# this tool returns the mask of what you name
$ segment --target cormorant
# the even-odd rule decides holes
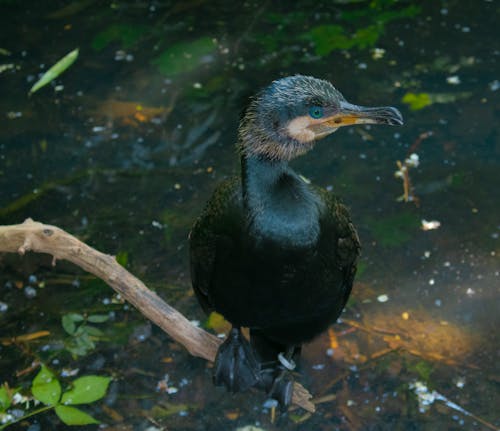
[[[290,168],[288,162],[312,149],[316,141],[329,135],[340,127],[357,124],[376,124],[403,125],[403,120],[399,111],[392,107],[367,108],[350,104],[330,82],[307,76],[296,75],[274,81],[254,97],[241,120],[238,131],[238,147],[241,159],[241,177],[220,184],[195,223],[190,234],[191,275],[193,287],[200,304],[206,312],[217,311],[233,325],[231,330],[218,352],[214,369],[214,383],[235,392],[255,386],[265,390],[285,408],[291,402],[292,380],[287,371],[302,343],[310,340],[334,323],[344,308],[352,288],[360,246],[357,234],[346,208],[333,194],[310,184]],[[250,327],[250,342],[241,334],[240,327]]]

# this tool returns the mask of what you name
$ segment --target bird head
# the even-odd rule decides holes
[[[308,76],[296,75],[277,80],[257,94],[251,102],[240,124],[239,133],[239,143],[242,153],[277,160],[289,160],[310,150],[316,141],[329,135],[341,127],[358,124],[374,124],[403,125],[402,114],[394,107],[365,107],[348,103],[342,95],[330,82]]]

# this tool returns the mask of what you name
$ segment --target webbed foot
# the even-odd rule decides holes
[[[250,343],[242,334],[239,328],[233,327],[225,340],[219,348],[215,361],[213,376],[213,381],[216,386],[225,386],[228,391],[233,392],[237,392],[244,391],[257,384],[261,380],[260,371],[260,365]]]
[[[262,369],[259,385],[258,386],[266,391],[269,397],[278,401],[281,411],[285,413],[292,401],[293,389],[293,384],[294,380],[290,373],[296,367],[292,357],[294,353],[294,348],[290,347],[284,356],[281,352],[278,356],[278,364],[271,368]]]
[[[264,388],[268,396],[278,401],[279,406],[282,412],[286,411],[292,402],[293,388],[293,377],[285,370],[277,368],[278,369],[272,370],[272,379],[262,379],[265,385]]]
[[[216,386],[225,386],[227,390],[234,393],[244,391],[252,387],[256,387],[266,392],[269,397],[277,400],[282,412],[286,411],[292,400],[294,380],[290,372],[294,369],[295,365],[292,358],[298,349],[292,346],[288,347],[285,354],[280,353],[276,360],[270,361],[263,364],[260,361],[260,356],[255,352],[254,348],[242,334],[239,328],[233,327],[229,333],[227,339],[220,345],[215,361],[213,375],[213,381]]]

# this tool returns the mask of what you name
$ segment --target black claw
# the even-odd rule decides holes
[[[213,375],[213,381],[216,386],[225,386],[229,392],[239,392],[244,391],[256,385],[260,379],[260,365],[248,340],[243,336],[238,328],[232,328],[227,338],[220,347],[216,357]]]
[[[213,381],[216,386],[225,386],[227,390],[234,393],[244,391],[252,387],[256,387],[266,392],[270,398],[277,400],[282,412],[286,411],[292,400],[293,388],[293,379],[287,369],[277,361],[270,362],[263,368],[251,344],[242,334],[239,328],[232,328],[227,338],[220,346],[216,357],[213,374]],[[282,360],[291,361],[295,349],[291,346]]]
[[[266,392],[269,397],[278,401],[281,411],[285,412],[291,403],[293,392],[293,378],[287,370],[282,367],[276,365],[272,368],[266,368],[261,371],[259,381],[256,387]]]
[[[293,379],[285,372],[281,372],[274,380],[268,394],[270,397],[277,400],[280,406],[282,412],[286,411],[291,403],[292,399],[293,391]]]

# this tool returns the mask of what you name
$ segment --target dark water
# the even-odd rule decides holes
[[[230,395],[212,386],[206,362],[192,357],[128,306],[111,301],[113,290],[65,262],[51,268],[49,257],[0,255],[0,381],[27,394],[37,370],[19,374],[37,360],[46,363],[58,376],[63,369],[79,369],[79,375],[97,374],[115,377],[106,399],[82,408],[113,429],[236,430],[252,425],[268,430],[448,430],[493,429],[500,427],[498,326],[500,231],[498,188],[500,177],[498,3],[491,1],[404,2],[391,0],[310,2],[121,2],[19,2],[0,0],[0,224],[17,224],[28,217],[62,227],[102,251],[119,255],[128,268],[188,317],[204,322],[204,317],[191,293],[186,243],[190,226],[217,183],[240,170],[234,147],[239,116],[249,96],[274,79],[296,73],[308,74],[332,81],[353,104],[399,106],[406,120],[405,128],[345,128],[316,146],[313,152],[295,161],[293,166],[312,181],[340,195],[350,207],[363,244],[363,257],[353,294],[340,324],[305,348],[298,379],[317,397],[331,396],[310,419],[297,409],[273,424],[261,393]],[[81,356],[68,353],[73,341],[61,326],[61,316],[71,312],[86,314],[111,313],[111,320],[98,325],[105,335]],[[28,98],[28,91],[42,72],[76,47],[81,49],[77,61],[53,82]],[[417,203],[396,201],[403,192],[402,180],[394,177],[396,163],[417,152],[421,164],[409,171]],[[52,412],[44,412],[19,423],[11,428],[44,429],[66,429]],[[420,410],[413,385],[418,381],[435,394],[425,412]],[[9,343],[10,338],[43,330],[51,334],[30,342]],[[157,390],[157,383],[167,374],[172,393]],[[441,222],[439,229],[423,231],[422,220]],[[73,378],[60,378],[65,386]],[[10,407],[22,411],[23,404]]]

